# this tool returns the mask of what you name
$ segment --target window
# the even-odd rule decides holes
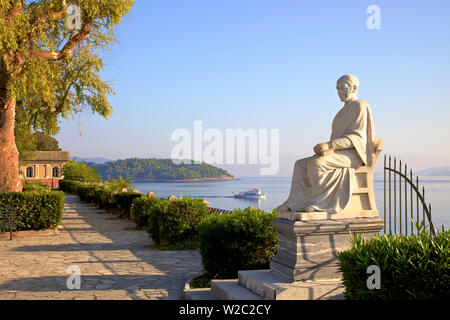
[[[26,177],[29,178],[33,178],[33,168],[31,167],[27,167],[26,170]]]
[[[58,178],[59,176],[59,168],[57,167],[55,167],[52,169],[53,177]]]

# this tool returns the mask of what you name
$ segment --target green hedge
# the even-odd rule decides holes
[[[267,269],[271,260],[276,253],[277,245],[277,233],[271,224],[277,216],[276,210],[271,213],[267,213],[261,210],[248,208],[244,210],[236,209],[233,213],[211,217],[203,221],[198,225],[199,237],[199,243],[203,266],[207,274],[212,278],[237,278],[239,270],[246,270]]]
[[[138,198],[144,197],[144,195],[131,191],[127,191],[129,192],[119,192],[115,194],[112,195],[112,201],[120,213],[121,217],[125,217],[130,218],[130,211],[134,200]]]
[[[410,236],[379,235],[370,240],[365,240],[358,236],[354,235],[352,248],[338,254],[345,290],[345,294],[348,299],[359,300],[445,300],[450,298],[450,231],[442,231],[434,238],[424,231],[422,226],[418,234]],[[367,274],[367,268],[372,265],[377,265],[380,269],[381,288],[369,290],[367,285],[367,281],[371,274]]]
[[[132,191],[119,185],[114,187],[111,187],[106,184],[98,183],[93,183],[64,180],[60,183],[61,190],[78,195],[81,201],[97,204],[101,209],[110,209],[118,211],[123,217],[130,217],[130,210],[134,199],[142,197],[144,196],[137,192]],[[127,191],[124,192],[123,188]]]
[[[70,193],[77,194],[78,190],[78,186],[84,185],[83,184],[83,183],[75,181],[65,180],[61,180],[59,183],[60,190],[66,192]]]
[[[12,207],[16,209],[18,219],[17,228],[18,231],[33,230],[39,230],[58,227],[57,226],[61,223],[62,215],[64,208],[65,196],[63,192],[57,191],[38,192],[35,191],[31,192],[0,193],[0,207],[5,208]]]
[[[98,188],[95,192],[95,203],[97,204],[100,209],[110,210],[115,208],[116,207],[111,190],[102,188]]]
[[[149,223],[149,219],[152,214],[158,214],[155,213],[156,209],[160,204],[161,201],[167,201],[156,197],[149,198],[145,197],[140,198],[134,199],[133,204],[133,219],[135,223],[136,223],[138,227],[148,227]]]
[[[209,210],[203,199],[198,198],[192,199],[189,197],[179,199],[167,200],[156,198],[142,198],[134,200],[134,213],[135,219],[138,225],[145,226],[145,220],[147,229],[152,239],[159,245],[176,245],[189,244],[196,245],[198,238],[197,225],[204,219],[209,216]]]
[[[52,188],[48,185],[40,181],[27,181],[23,186],[23,191],[26,192],[34,191],[41,192],[49,192],[51,189]]]

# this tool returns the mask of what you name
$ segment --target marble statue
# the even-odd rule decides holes
[[[314,147],[315,156],[299,160],[295,164],[290,193],[288,198],[282,205],[277,208],[278,212],[286,211],[303,212],[327,212],[332,214],[341,212],[347,205],[355,185],[355,170],[364,165],[371,166],[373,159],[375,133],[371,109],[367,102],[358,98],[359,80],[353,75],[344,75],[337,81],[337,90],[341,101],[345,103],[342,109],[338,112],[333,121],[331,138],[329,142],[321,143]]]

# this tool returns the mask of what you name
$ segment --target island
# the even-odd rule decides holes
[[[158,159],[154,158],[148,159],[133,158],[123,160],[111,161],[101,164],[100,163],[88,162],[87,165],[95,169],[101,176],[103,180],[116,179],[120,176],[124,178],[128,178],[134,182],[193,182],[223,180],[234,180],[235,178],[225,170],[205,163],[186,162],[182,164],[176,164],[170,159]]]

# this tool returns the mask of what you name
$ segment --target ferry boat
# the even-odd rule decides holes
[[[259,188],[254,188],[251,190],[238,193],[233,193],[235,198],[245,198],[260,199],[264,199],[266,198],[266,194],[261,192]]]

